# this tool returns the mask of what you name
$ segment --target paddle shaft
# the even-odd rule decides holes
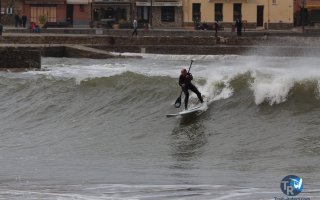
[[[192,59],[189,67],[188,72],[189,73],[190,72],[193,61]]]

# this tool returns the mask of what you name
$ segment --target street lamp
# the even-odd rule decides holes
[[[92,4],[92,0],[89,0],[88,3],[90,3],[90,26],[94,25],[93,24],[93,11],[92,7],[93,9]]]
[[[151,1],[150,10],[150,28],[152,28],[152,17],[153,19],[152,9],[153,5],[152,7],[153,0],[149,0]]]
[[[1,0],[0,1],[0,25],[1,23],[1,17],[2,11]]]
[[[268,3],[267,7],[268,5],[268,9],[267,18],[268,18],[267,21],[267,30],[269,30],[270,16],[270,7],[269,0],[268,0],[267,4]]]
[[[3,27],[1,23],[2,7],[1,4],[1,0],[0,1],[0,37],[2,35]]]
[[[305,28],[305,0],[302,0],[302,32],[304,32]]]

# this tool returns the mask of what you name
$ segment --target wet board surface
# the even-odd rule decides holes
[[[203,112],[207,110],[207,106],[208,107],[206,102],[203,103],[197,106],[191,108],[187,110],[184,110],[180,112],[173,114],[168,114],[165,116],[169,117],[184,116]]]

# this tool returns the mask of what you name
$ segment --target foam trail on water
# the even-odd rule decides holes
[[[228,60],[233,59],[239,57],[238,55],[174,55],[156,54],[149,54],[131,53],[123,53],[120,55],[125,56],[140,56],[143,58],[151,59],[156,60],[178,60],[189,61],[194,60],[195,62],[199,61],[208,60],[216,61],[221,60]],[[119,55],[119,53],[113,52],[113,54],[118,55]]]

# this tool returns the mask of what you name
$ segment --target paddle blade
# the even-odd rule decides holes
[[[176,108],[180,108],[181,104],[181,96],[179,96],[176,101],[174,105],[175,107]]]

